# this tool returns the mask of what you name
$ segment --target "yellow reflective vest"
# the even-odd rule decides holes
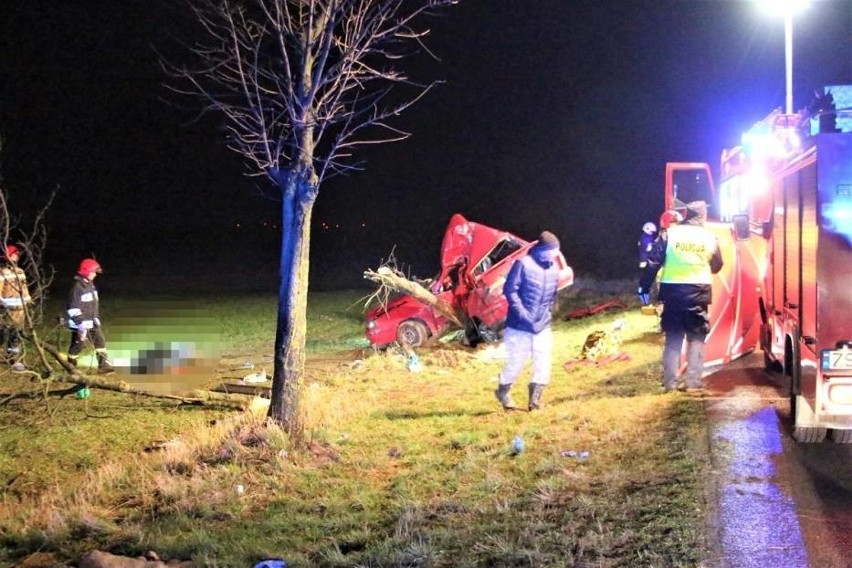
[[[703,227],[696,225],[677,225],[669,228],[667,234],[666,254],[661,276],[660,282],[672,284],[711,284],[712,276],[710,261],[718,245],[715,236]]]

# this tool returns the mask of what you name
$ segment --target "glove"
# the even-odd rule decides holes
[[[79,342],[85,342],[85,341],[87,337],[87,329],[85,328],[79,328],[77,331],[77,337]]]
[[[639,268],[645,268],[647,266],[647,262],[644,261],[639,263]]]

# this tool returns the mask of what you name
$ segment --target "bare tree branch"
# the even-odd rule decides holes
[[[463,315],[456,312],[450,303],[436,296],[417,282],[409,279],[400,271],[387,263],[380,266],[376,271],[368,270],[364,272],[364,278],[380,285],[379,289],[368,298],[367,304],[378,298],[381,304],[386,304],[389,296],[388,290],[405,292],[417,300],[432,306],[451,321],[460,327],[464,327]]]
[[[195,64],[192,68],[163,60],[164,69],[182,85],[169,85],[174,92],[199,96],[207,102],[206,110],[219,112],[225,117],[229,148],[246,157],[253,166],[250,174],[273,176],[302,154],[298,132],[308,130],[315,148],[308,148],[320,182],[327,176],[359,169],[352,152],[355,147],[404,140],[410,134],[387,123],[416,102],[438,83],[417,84],[396,66],[398,62],[419,52],[434,57],[422,42],[429,30],[415,28],[415,22],[438,7],[455,3],[448,1],[286,0],[187,0],[206,37],[190,47]],[[411,86],[413,95],[396,94],[395,86]]]
[[[48,344],[43,344],[44,351],[50,354],[66,372],[51,376],[51,380],[78,385],[85,387],[176,401],[188,404],[212,404],[234,408],[243,409],[249,407],[253,398],[242,394],[221,393],[203,390],[194,390],[183,396],[152,392],[134,387],[129,383],[105,377],[82,374],[62,357],[56,348]]]
[[[42,323],[44,302],[55,273],[51,267],[45,265],[43,261],[47,238],[45,218],[57,191],[52,192],[46,202],[33,216],[28,227],[24,225],[24,221],[13,216],[10,210],[6,190],[2,185],[2,175],[0,175],[0,256],[2,260],[4,276],[2,283],[4,301],[0,309],[0,325],[5,329],[4,338],[7,342],[13,334],[21,339],[17,349],[23,349],[28,346],[34,348],[39,369],[38,374],[50,374],[51,368],[42,349],[37,330]],[[6,255],[9,245],[18,249],[19,259],[13,263]],[[14,346],[10,343],[0,345],[0,349],[6,357],[8,348]],[[23,353],[14,358],[23,358]],[[0,151],[2,151],[2,140],[0,140]],[[7,276],[12,282],[6,281]],[[8,301],[11,307],[6,307]]]

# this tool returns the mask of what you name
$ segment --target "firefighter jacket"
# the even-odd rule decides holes
[[[28,289],[27,280],[24,271],[20,268],[10,264],[0,267],[0,274],[2,274],[2,292],[1,292],[3,307],[7,310],[22,310],[25,304],[30,302],[31,298]]]
[[[16,265],[7,264],[0,268],[0,275],[2,275],[2,280],[0,292],[0,298],[7,317],[7,324],[10,320],[14,326],[23,326],[24,322],[24,305],[30,303],[31,299],[29,291],[25,272]]]
[[[645,268],[647,264],[649,254],[653,247],[655,239],[655,235],[649,235],[643,232],[637,244],[638,252],[639,268]]]
[[[529,254],[515,261],[507,277],[503,290],[509,305],[506,327],[530,333],[538,333],[550,325],[552,318],[552,309],[557,295],[559,283],[559,270],[553,259],[554,252],[559,252],[557,247],[548,248],[537,245],[532,248]]]
[[[69,294],[66,308],[68,317],[67,323],[69,328],[73,330],[82,329],[92,329],[93,327],[100,326],[98,293],[94,283],[79,275],[74,276],[74,283]]]
[[[651,262],[662,264],[662,272],[660,280],[660,301],[683,306],[694,305],[706,305],[712,302],[712,292],[711,287],[712,275],[720,271],[723,265],[721,253],[716,237],[699,223],[691,223],[687,221],[682,224],[670,227],[667,233],[667,238],[659,240],[654,246],[649,256]]]

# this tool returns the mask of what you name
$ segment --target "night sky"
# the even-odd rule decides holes
[[[677,0],[461,0],[460,4],[425,22],[433,31],[427,43],[441,61],[421,57],[403,64],[413,79],[446,81],[395,123],[413,135],[407,141],[367,150],[365,171],[325,182],[315,208],[312,247],[312,286],[359,285],[364,269],[376,267],[391,251],[419,277],[436,271],[442,231],[453,213],[533,239],[544,228],[560,236],[566,257],[580,275],[633,277],[635,245],[642,223],[659,218],[663,199],[663,169],[666,161],[709,161],[716,171],[722,148],[737,144],[741,132],[785,102],[783,20],[766,14],[749,1]],[[81,255],[96,254],[117,282],[166,270],[191,282],[222,270],[261,283],[276,281],[278,204],[259,195],[264,178],[246,178],[240,157],[224,149],[218,117],[196,118],[189,98],[180,109],[166,90],[156,51],[180,61],[174,37],[187,33],[180,21],[180,1],[6,1],[0,11],[0,133],[3,137],[2,172],[13,210],[25,216],[55,188],[59,188],[49,216],[49,257],[61,275],[71,274]],[[802,109],[819,86],[852,82],[852,0],[825,0],[814,2],[794,25],[794,107]],[[341,228],[325,232],[322,223]]]

